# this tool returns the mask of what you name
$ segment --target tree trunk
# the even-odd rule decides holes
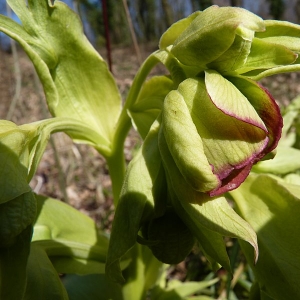
[[[239,0],[231,0],[231,6],[237,6],[235,7],[241,6],[241,1]]]
[[[296,4],[295,5],[295,10],[298,22],[299,24],[300,20],[300,0],[297,0]]]
[[[166,26],[169,27],[174,23],[174,18],[172,9],[169,3],[168,4],[168,0],[161,0],[161,4],[163,9],[164,15],[165,13],[165,18]]]

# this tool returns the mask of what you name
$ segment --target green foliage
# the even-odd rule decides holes
[[[299,239],[295,238],[295,234],[300,230],[298,218],[300,211],[300,203],[299,199],[300,191],[299,186],[288,184],[281,180],[277,180],[265,175],[253,175],[249,176],[242,186],[237,190],[231,192],[242,217],[246,219],[252,226],[257,233],[260,253],[260,257],[255,267],[253,264],[253,256],[250,250],[243,242],[241,244],[249,262],[252,266],[261,290],[268,295],[272,299],[296,298],[294,297],[300,294],[299,284],[297,279],[299,272],[300,262],[299,251]],[[245,199],[251,199],[251,202]]]
[[[53,118],[19,126],[3,119],[0,123],[1,184],[0,205],[0,299],[144,299],[148,296],[154,299],[212,299],[215,295],[204,290],[220,280],[208,278],[200,282],[167,281],[166,263],[179,263],[197,244],[215,271],[222,266],[230,276],[236,271],[227,253],[224,237],[237,238],[255,275],[250,293],[251,299],[298,299],[300,294],[297,278],[299,271],[299,197],[300,193],[299,156],[299,98],[285,110],[283,122],[278,106],[268,91],[254,81],[269,75],[300,69],[298,62],[300,26],[281,21],[265,21],[244,9],[211,7],[172,25],[161,38],[158,50],[148,57],[136,75],[123,107],[115,81],[103,60],[87,41],[77,16],[63,2],[8,0],[8,3],[21,19],[21,25],[4,16],[0,16],[0,30],[19,42],[33,62],[44,88],[47,103]],[[51,134],[62,130],[76,141],[92,145],[106,158],[112,181],[116,211],[110,237],[99,231],[92,220],[69,206],[56,200],[33,194],[28,183],[34,175]],[[144,141],[125,171],[124,142],[132,122]],[[168,76],[147,77],[157,63],[163,64],[169,72]],[[278,154],[273,161],[266,161],[271,157],[278,144]],[[243,280],[243,286],[249,291],[251,282]],[[61,279],[59,273],[68,274]]]
[[[77,15],[70,10],[64,3],[58,1],[53,5],[42,0],[36,1],[29,1],[27,7],[23,0],[8,2],[21,20],[22,25],[12,24],[12,20],[3,18],[0,27],[4,32],[19,42],[32,60],[43,85],[49,109],[53,116],[65,116],[68,110],[67,116],[77,120],[98,134],[97,140],[91,140],[95,144],[101,145],[106,156],[110,146],[117,119],[120,112],[120,96],[115,83],[104,61],[87,41],[83,33],[82,26]],[[81,141],[82,136],[70,135],[75,139]],[[97,83],[100,77],[103,83]],[[112,99],[108,102],[100,99]]]

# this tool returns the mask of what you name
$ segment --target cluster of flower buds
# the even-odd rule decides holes
[[[207,246],[207,235],[217,244],[218,237],[213,237],[212,231],[221,235],[227,234],[250,241],[251,237],[239,236],[238,229],[230,231],[228,223],[235,222],[235,226],[247,227],[233,211],[229,213],[228,202],[224,201],[219,206],[223,194],[237,188],[248,176],[253,165],[275,149],[280,138],[283,124],[279,108],[272,95],[256,81],[266,76],[293,70],[298,63],[299,41],[300,26],[286,22],[274,21],[265,21],[247,10],[240,8],[213,6],[203,11],[197,12],[171,26],[162,36],[156,56],[169,70],[170,76],[150,80],[149,85],[145,84],[135,105],[130,112],[134,123],[145,139],[140,155],[135,158],[128,170],[113,228],[112,240],[120,228],[118,218],[119,214],[128,219],[132,217],[128,207],[137,206],[137,198],[142,203],[140,217],[130,228],[135,228],[129,248],[140,230],[139,241],[148,245],[159,259],[165,262],[170,262],[164,257],[175,257],[172,262],[182,260],[193,244],[183,242],[190,234],[196,238],[204,252],[217,261],[224,264],[213,248]],[[182,220],[179,231],[175,225],[169,226],[174,221],[173,212]],[[143,116],[148,115],[149,119],[142,117],[148,125],[148,129],[143,128],[143,122],[138,117],[138,109]],[[137,181],[138,174],[142,174],[148,169],[148,177],[140,176]],[[228,210],[223,215],[222,208]],[[159,84],[159,80],[168,84]],[[145,91],[151,92],[145,97]],[[179,249],[188,245],[188,249]],[[231,213],[232,218],[227,219]]]

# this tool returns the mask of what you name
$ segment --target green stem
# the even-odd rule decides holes
[[[255,76],[248,76],[252,79],[256,81],[269,76],[276,75],[281,73],[298,72],[300,71],[300,64],[294,64],[296,65],[292,65],[282,66],[266,70]]]
[[[87,126],[86,126],[80,121],[71,118],[61,117],[54,117],[52,118],[34,122],[29,124],[25,124],[20,126],[22,128],[26,128],[32,126],[39,126],[41,131],[46,130],[47,134],[48,133],[64,132],[68,134],[75,134],[78,140],[79,138],[86,143],[92,145],[96,148],[98,152],[102,154],[106,159],[110,154],[109,142],[96,132]]]
[[[232,251],[230,255],[230,262],[232,271],[234,270],[235,266],[238,256],[240,248],[238,241],[239,240],[234,240],[234,245],[233,243]],[[228,278],[230,277],[228,276],[226,289],[227,293],[227,298],[228,300],[230,295],[231,289],[231,284],[232,278]]]
[[[125,176],[126,166],[125,158],[124,154],[123,147],[121,147],[116,149],[112,155],[106,159],[108,165],[109,171],[110,176],[112,184],[112,188],[114,203],[115,209],[117,205]]]
[[[112,185],[114,200],[114,204],[116,208],[118,201],[122,186],[125,176],[126,164],[124,154],[124,145],[125,139],[131,127],[131,120],[128,114],[128,110],[132,107],[135,102],[144,83],[148,75],[153,68],[159,61],[153,54],[148,57],[139,70],[135,77],[126,100],[118,121],[115,132],[111,150],[111,153],[107,159]]]

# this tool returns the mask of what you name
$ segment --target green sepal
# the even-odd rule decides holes
[[[183,94],[178,91],[171,91],[165,99],[162,113],[163,129],[163,133],[169,149],[173,158],[183,177],[194,189],[202,192],[206,192],[218,187],[220,183],[216,175],[215,176],[204,152],[204,148],[202,140],[199,134],[184,99],[190,96]]]
[[[171,27],[167,29],[167,30],[161,37],[159,43],[159,48],[162,50],[173,44],[177,38],[191,23],[194,19],[202,13],[201,11],[196,11],[186,18],[182,19],[175,23],[171,25]]]
[[[246,39],[241,36],[237,35],[236,36],[230,48],[219,57],[215,60],[207,65],[209,69],[213,69],[223,74],[226,73],[231,73],[231,72],[235,73],[235,70],[238,69],[244,65],[252,48],[252,39]]]
[[[30,191],[19,196],[11,200],[0,205],[0,248],[4,247],[4,248],[12,246],[16,241],[18,237],[28,226],[32,225],[35,219],[36,215],[36,200],[32,192]]]
[[[295,62],[298,56],[295,52],[292,51],[288,48],[280,44],[273,43],[262,39],[254,38],[251,45],[251,50],[248,56],[245,64],[240,66],[236,71],[239,74],[246,73],[251,71],[258,70],[258,72],[268,69],[280,66],[289,65]]]
[[[149,131],[151,126],[158,116],[161,111],[163,104],[164,99],[167,94],[174,88],[174,83],[169,77],[165,76],[154,76],[144,84],[140,92],[137,100],[134,104],[130,109],[128,113],[129,113],[135,127],[144,140]]]
[[[164,135],[173,158],[178,168],[185,179],[194,189],[200,192],[208,192],[213,194],[222,188],[223,179],[236,168],[237,170],[251,166],[252,162],[263,152],[269,139],[267,135],[267,128],[256,110],[238,88],[216,71],[205,70],[205,79],[199,77],[185,79],[178,87],[177,91],[172,91],[166,96],[162,114]],[[265,106],[273,106],[270,98],[264,97]],[[231,186],[241,184],[242,176],[236,182],[232,180]],[[281,121],[280,117],[275,114],[273,119]],[[225,193],[226,184],[224,190],[218,193]],[[254,85],[250,81],[248,86]],[[270,133],[270,140],[274,137]],[[235,103],[233,99],[239,99]],[[259,86],[254,87],[259,90]]]
[[[211,6],[194,19],[193,21],[181,35],[175,40],[174,45],[171,51],[179,61],[186,65],[193,65],[198,66],[199,70],[206,68],[206,65],[214,61],[228,50],[234,42],[236,35],[238,35],[248,40],[251,32],[264,30],[264,24],[262,19],[246,10],[239,8]]]
[[[265,20],[264,22],[266,30],[262,32],[258,32],[254,35],[258,38],[273,44],[279,44],[284,46],[289,49],[298,53],[300,52],[299,35],[300,37],[300,25],[285,21],[271,20]]]

